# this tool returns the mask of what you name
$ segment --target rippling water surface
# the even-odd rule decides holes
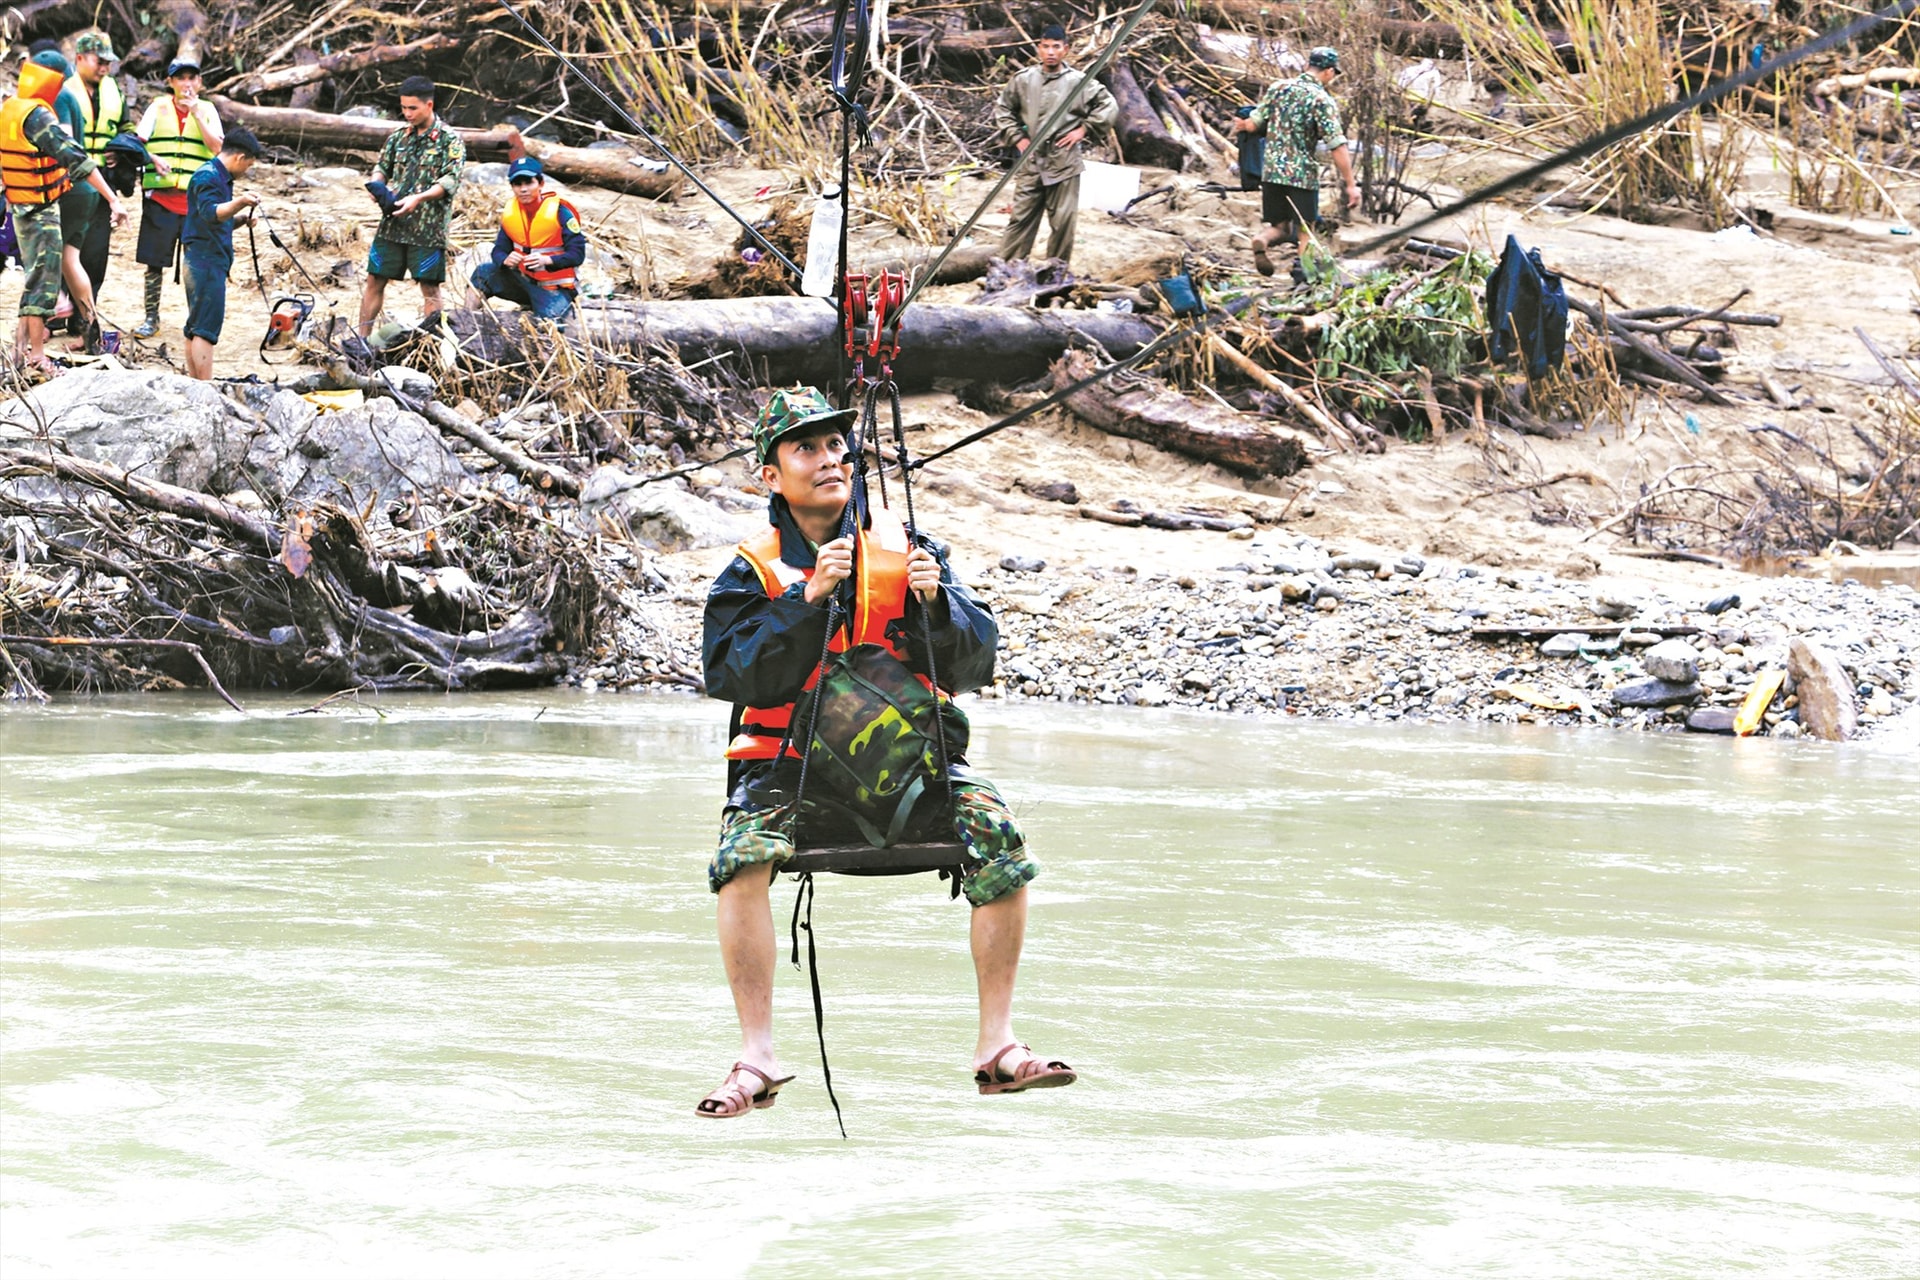
[[[1030,1275],[1912,1277],[1920,1272],[1920,772],[1911,751],[1595,734],[1276,723],[1124,713],[978,711],[978,757],[1021,812],[1044,863],[1018,1005],[1023,1036],[1085,1073],[1066,1091],[983,1100],[967,1079],[974,1012],[964,913],[931,877],[823,882],[817,907],[832,1064],[852,1140],[839,1140],[821,1085],[805,978],[782,965],[776,1017],[794,1083],[776,1109],[719,1125],[690,1112],[731,1061],[734,1032],[702,873],[717,819],[723,710],[712,704],[553,692],[289,716],[292,702],[237,714],[182,697],[0,711],[0,1272],[28,1276]]]

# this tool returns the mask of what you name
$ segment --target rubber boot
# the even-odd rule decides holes
[[[142,323],[134,328],[132,332],[138,338],[150,338],[156,334],[160,324],[159,313],[163,282],[163,272],[149,268],[146,273],[144,284],[145,317]]]

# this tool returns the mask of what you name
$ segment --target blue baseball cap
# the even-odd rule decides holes
[[[528,177],[539,179],[544,176],[544,167],[536,157],[524,156],[511,163],[507,171],[507,178],[510,183],[519,178]]]

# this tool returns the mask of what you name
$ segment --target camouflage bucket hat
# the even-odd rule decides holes
[[[811,387],[797,386],[774,391],[762,410],[752,432],[757,459],[762,465],[772,461],[775,447],[779,440],[801,429],[826,425],[843,426],[852,420],[856,411],[852,409],[835,409],[821,392]]]

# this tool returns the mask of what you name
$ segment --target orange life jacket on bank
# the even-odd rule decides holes
[[[52,203],[68,192],[72,184],[65,165],[58,159],[41,153],[26,136],[26,120],[36,107],[51,109],[65,81],[60,72],[30,61],[20,68],[16,95],[0,106],[0,179],[4,184],[5,198],[15,205],[34,206]]]
[[[829,641],[831,651],[839,652],[861,644],[879,645],[902,663],[909,663],[909,655],[887,635],[890,625],[905,618],[907,595],[907,558],[911,548],[904,525],[890,509],[878,506],[869,509],[870,527],[857,533],[851,628],[839,627]],[[775,759],[792,720],[793,703],[772,707],[745,707],[740,732],[727,747],[725,757],[731,760]],[[738,553],[753,567],[769,597],[780,598],[794,583],[810,580],[814,570],[794,567],[780,558],[780,530],[773,526],[737,546]],[[816,665],[802,688],[813,690],[821,674]],[[800,743],[788,746],[787,759],[800,759]],[[926,676],[915,673],[922,683],[933,688]]]
[[[522,254],[538,251],[554,252],[564,248],[564,234],[561,216],[562,209],[578,220],[578,211],[556,194],[546,192],[530,218],[517,199],[510,199],[501,217],[502,230]],[[549,287],[574,288],[576,283],[576,270],[572,267],[533,271],[523,266],[521,270],[530,278]]]

